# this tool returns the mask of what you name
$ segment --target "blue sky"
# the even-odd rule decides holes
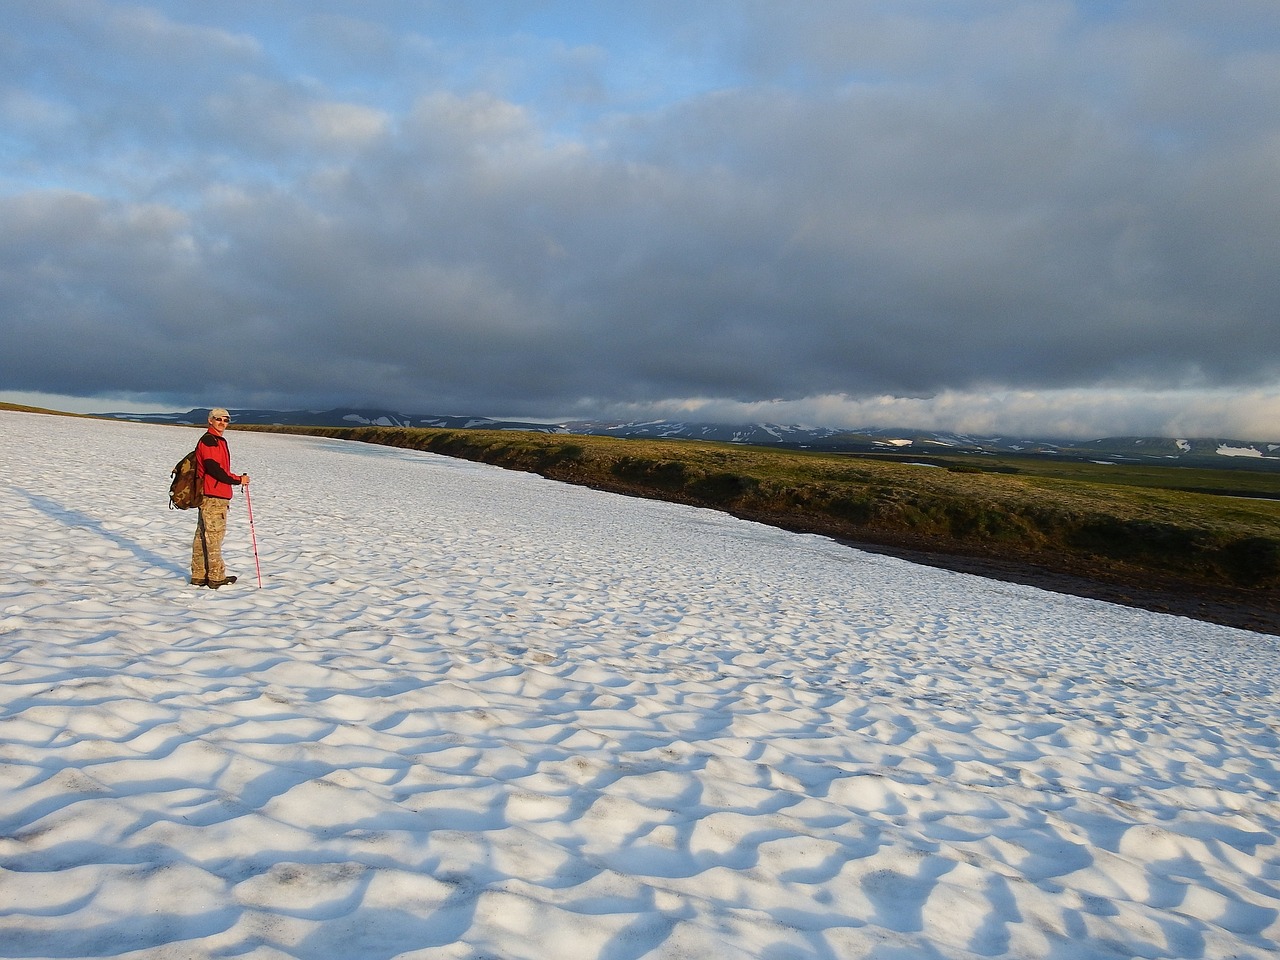
[[[425,414],[762,420],[830,426],[905,426],[1086,437],[1132,433],[1280,438],[1280,176],[1280,12],[1272,2],[811,2],[597,3],[5,0],[0,20],[0,396],[81,410],[372,405]]]

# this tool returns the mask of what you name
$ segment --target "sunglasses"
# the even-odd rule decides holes
[[[215,422],[229,423],[230,419],[226,417],[215,417],[211,419]]]

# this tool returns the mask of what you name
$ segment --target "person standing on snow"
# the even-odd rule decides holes
[[[196,471],[198,488],[204,493],[192,547],[191,584],[216,589],[236,582],[236,576],[227,576],[221,550],[226,528],[227,514],[234,486],[247,485],[250,479],[248,474],[231,474],[229,447],[223,435],[230,421],[228,410],[216,408],[209,413],[207,431],[197,443]]]

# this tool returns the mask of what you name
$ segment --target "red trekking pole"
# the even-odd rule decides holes
[[[262,588],[262,580],[256,540],[250,494],[248,484],[243,487],[245,497],[254,555],[257,574],[258,586]]]

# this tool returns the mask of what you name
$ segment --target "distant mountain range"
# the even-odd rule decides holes
[[[324,411],[286,411],[243,409],[230,411],[236,424],[345,427],[372,426],[505,430],[631,438],[691,439],[822,451],[919,457],[931,455],[1024,455],[1111,463],[1136,462],[1280,470],[1280,443],[1222,438],[1115,437],[1084,441],[1008,436],[982,436],[910,429],[867,428],[859,429],[809,428],[771,424],[715,424],[664,420],[636,422],[589,420],[543,423],[473,417],[408,415],[379,409],[340,408]],[[204,424],[207,410],[195,409],[185,413],[157,414],[108,413],[100,416],[143,422],[175,424]]]

